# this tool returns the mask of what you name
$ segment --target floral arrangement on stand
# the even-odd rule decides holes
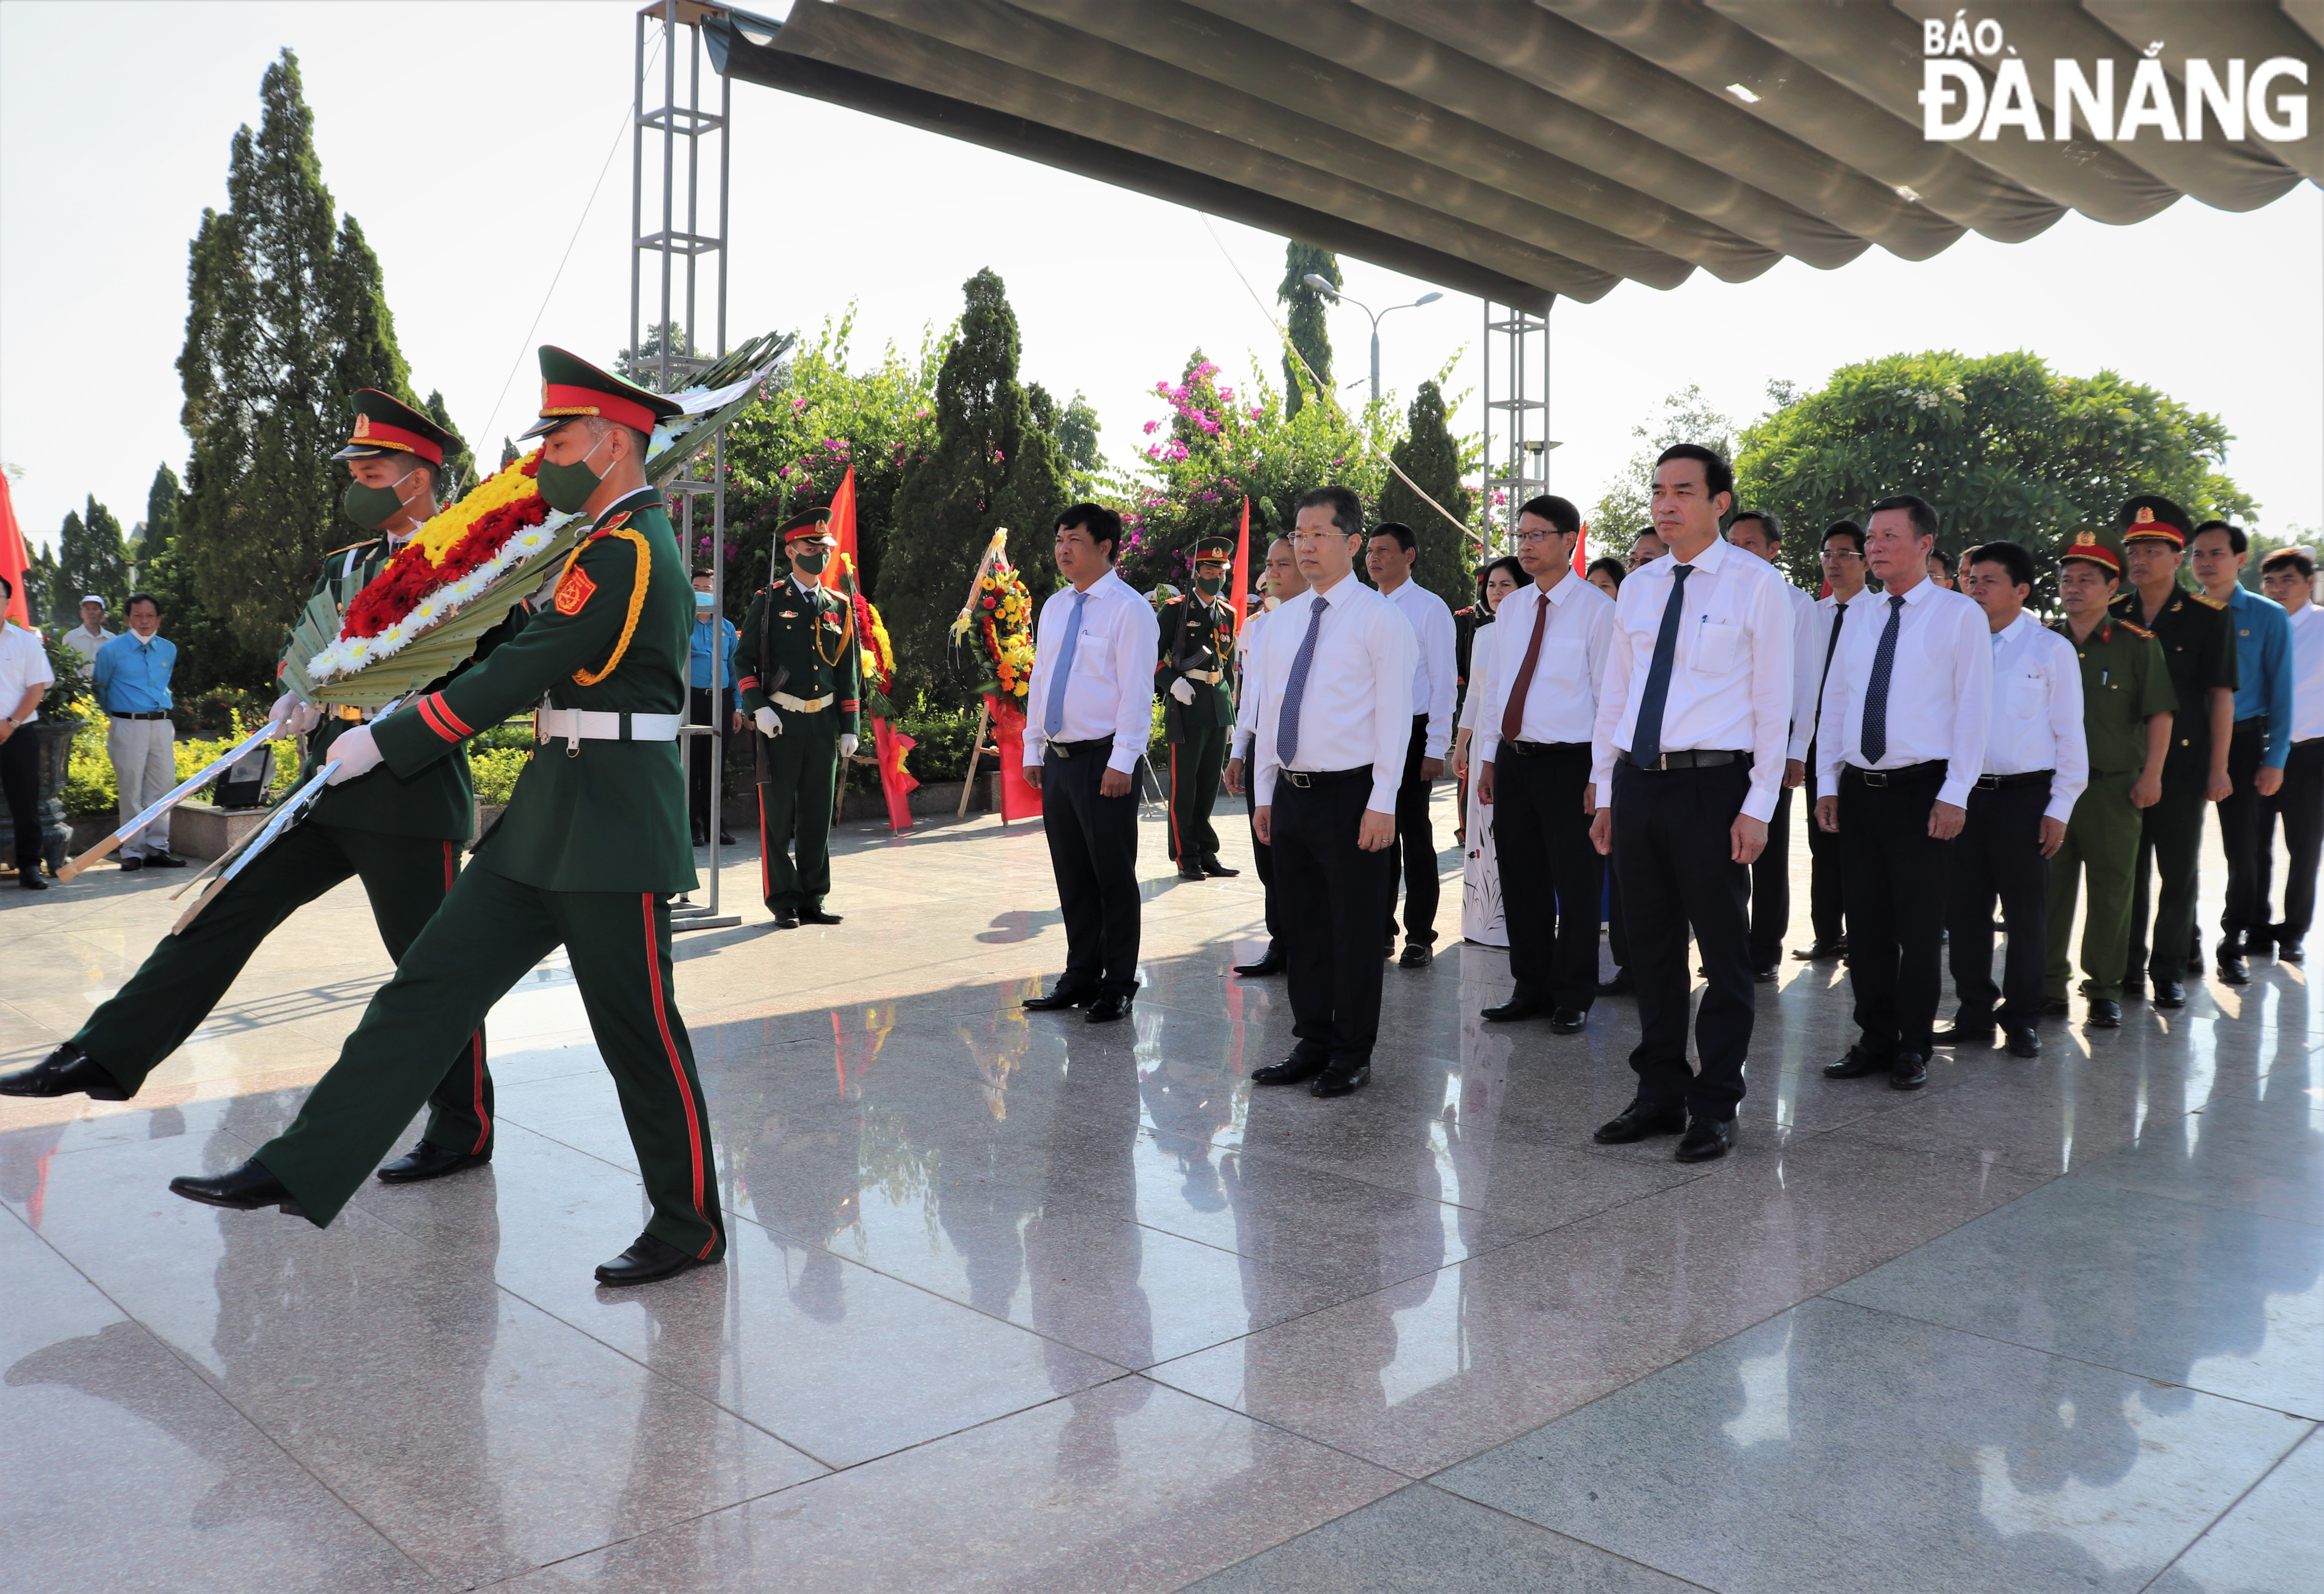
[[[972,637],[989,675],[979,689],[1019,705],[1028,693],[1034,661],[1032,595],[1008,557],[1005,544],[1007,528],[997,529],[980,567],[970,597],[952,626],[953,640]]]

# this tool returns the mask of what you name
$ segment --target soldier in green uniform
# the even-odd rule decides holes
[[[226,1175],[173,1179],[172,1192],[208,1204],[245,1210],[272,1204],[327,1226],[441,1075],[442,1060],[540,958],[565,945],[602,1056],[615,1082],[652,1215],[634,1244],[595,1273],[604,1285],[638,1284],[722,1258],[725,1244],[708,1117],[685,1027],[673,997],[669,896],[696,885],[677,736],[686,711],[693,591],[662,501],[642,474],[650,428],[677,405],[545,346],[539,489],[551,508],[583,514],[590,527],[524,631],[461,677],[369,725],[350,727],[332,748],[350,779],[382,763],[402,779],[457,751],[465,736],[535,704],[539,743],[502,815],[287,1130]]]
[[[453,756],[406,774],[383,769],[327,790],[310,814],[225,887],[184,932],[164,937],[131,980],[42,1064],[0,1078],[0,1094],[53,1097],[82,1091],[97,1100],[127,1100],[207,1018],[266,937],[300,908],[354,876],[361,879],[386,949],[399,962],[440,905],[459,872],[463,845],[473,834],[473,794],[466,756]],[[417,410],[382,392],[357,392],[353,437],[337,455],[355,478],[343,501],[349,520],[377,535],[327,555],[314,586],[342,607],[437,511],[442,462],[460,441]],[[481,1027],[444,1051],[422,1139],[379,1172],[395,1183],[437,1177],[485,1162],[493,1150],[493,1090]],[[335,739],[368,716],[346,708],[322,718],[285,694],[272,715],[283,734],[308,730],[306,774],[328,760]],[[522,625],[521,607],[481,641],[474,658],[483,659]]]
[[[2229,794],[2226,769],[2240,668],[2232,618],[2224,602],[2179,585],[2177,575],[2192,524],[2185,511],[2168,499],[2146,494],[2128,501],[2118,516],[2129,587],[2113,601],[2112,613],[2153,631],[2169,666],[2177,707],[2160,799],[2144,812],[2135,873],[2125,992],[2136,998],[2152,980],[2153,1005],[2166,1009],[2185,1006],[2182,979],[2191,961],[2200,969],[2196,922],[2200,847],[2206,805]],[[2150,860],[2160,886],[2150,898]]]
[[[2080,662],[2089,784],[2072,807],[2064,841],[2050,862],[2044,1008],[2051,1016],[2066,1015],[2070,935],[2080,874],[2087,872],[2089,897],[2080,946],[2091,1027],[2117,1028],[2128,947],[2133,875],[2141,829],[2141,810],[2150,810],[2160,796],[2176,700],[2160,645],[2145,628],[2107,613],[2121,577],[2118,557],[2085,530],[2061,557],[2060,585],[2067,617],[2055,629],[2073,645]]]
[[[1232,546],[1222,537],[1199,539],[1192,551],[1194,591],[1166,599],[1157,610],[1161,653],[1156,670],[1156,690],[1163,704],[1165,739],[1170,750],[1170,779],[1168,855],[1177,862],[1179,878],[1191,880],[1240,874],[1219,861],[1219,841],[1211,819],[1235,716],[1226,665],[1236,618],[1230,600],[1221,594],[1231,570]]]
[[[820,584],[835,547],[826,508],[809,511],[778,531],[789,569],[754,595],[742,622],[733,661],[742,710],[759,732],[759,780],[763,898],[779,928],[839,924],[843,917],[823,908],[831,882],[829,840],[841,762],[854,753],[860,733],[859,650],[850,600]]]

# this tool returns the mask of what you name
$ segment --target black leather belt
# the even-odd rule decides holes
[[[1513,752],[1522,758],[1535,758],[1561,753],[1588,752],[1591,747],[1590,742],[1543,742],[1505,739],[1497,744],[1497,754],[1503,751]]]
[[[1628,750],[1618,750],[1618,757],[1623,762],[1644,771],[1663,772],[1683,769],[1717,767],[1740,761],[1748,766],[1755,760],[1751,751],[1719,750],[1665,751],[1653,764],[1639,763]]]
[[[1304,790],[1332,786],[1360,779],[1369,783],[1373,777],[1370,765],[1359,768],[1330,771],[1300,771],[1285,769],[1279,771],[1279,780],[1296,788]]]
[[[129,713],[125,712],[108,711],[110,718],[137,721],[157,721],[170,718],[170,711],[151,711]]]
[[[2054,777],[2054,770],[2046,769],[2008,775],[1981,774],[1973,784],[1973,789],[1987,791],[2050,784]]]
[[[1887,770],[1867,770],[1852,765],[1844,765],[1842,777],[1853,776],[1868,787],[1878,788],[1928,780],[1942,780],[1949,767],[1944,760],[1929,760],[1917,764]]]
[[[1102,753],[1110,754],[1115,740],[1113,735],[1072,742],[1051,741],[1047,743],[1047,751],[1062,759],[1090,756]]]

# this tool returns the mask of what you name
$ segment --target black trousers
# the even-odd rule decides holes
[[[1945,908],[1951,971],[1958,1003],[1956,1024],[1971,1028],[2033,1027],[2041,1015],[2047,940],[2046,909],[2048,862],[2041,855],[2041,822],[2052,793],[2049,780],[1997,789],[1971,791],[1963,828],[1945,862],[1948,884]],[[2008,930],[2003,983],[1997,990],[1992,978],[1993,908],[1997,895]]]
[[[1111,798],[1100,794],[1107,753],[1093,746],[1065,759],[1053,749],[1045,753],[1041,774],[1044,825],[1067,938],[1067,964],[1059,988],[1130,995],[1136,991],[1141,903],[1136,873],[1137,801],[1134,789]]]
[[[1386,936],[1392,941],[1397,935],[1396,899],[1399,871],[1403,874],[1406,935],[1412,944],[1433,944],[1436,938],[1435,922],[1440,898],[1437,853],[1434,843],[1430,811],[1433,783],[1424,779],[1421,772],[1425,751],[1427,714],[1415,715],[1397,798],[1396,837],[1385,855],[1388,860],[1383,894],[1387,914]]]
[[[2282,786],[2275,797],[2264,799],[2255,895],[2264,917],[2271,888],[2273,833],[2277,818],[2282,822],[2291,870],[2284,885],[2282,918],[2273,926],[2273,936],[2278,943],[2301,943],[2312,924],[2318,887],[2319,855],[2324,853],[2324,736],[2293,743]]]
[[[712,738],[688,737],[689,815],[692,825],[698,830],[707,826],[713,765],[721,761],[715,749],[726,746],[734,700],[733,688],[722,688],[716,708],[713,709],[711,690],[705,688],[689,688],[689,723],[707,723],[715,727]],[[729,811],[722,809],[722,823],[729,817]],[[733,756],[730,748],[725,757]]]
[[[1581,806],[1591,775],[1591,749],[1584,744],[1528,757],[1504,749],[1495,766],[1495,802],[1492,819],[1516,998],[1586,1012],[1596,992],[1598,928],[1603,897],[1603,862],[1589,838],[1590,818]]]
[[[1271,948],[1279,938],[1274,883],[1274,859],[1272,846],[1259,838],[1255,823],[1255,787],[1250,773],[1246,773],[1244,792],[1249,820],[1255,870],[1262,887],[1264,908],[1264,920]]]
[[[1392,882],[1391,851],[1366,852],[1357,843],[1370,787],[1368,771],[1305,789],[1281,779],[1272,794],[1271,827],[1277,895],[1286,956],[1288,992],[1300,1055],[1352,1064],[1369,1060],[1377,1038],[1384,966],[1374,913]]]
[[[1945,873],[1952,855],[1948,844],[1928,835],[1929,819],[1942,780],[1941,772],[1912,776],[1882,787],[1868,786],[1860,776],[1843,769],[1840,783],[1839,812],[1854,1012],[1865,1053],[1879,1057],[1904,1052],[1929,1055],[1941,983],[1941,948],[1946,909]]]
[[[38,735],[23,726],[0,745],[0,792],[4,792],[13,824],[16,862],[19,871],[38,869],[42,857],[42,832],[38,808]]]
[[[1812,863],[1811,893],[1812,934],[1815,943],[1829,944],[1841,940],[1847,932],[1842,844],[1838,835],[1825,833],[1812,819],[1820,794],[1816,771],[1816,752],[1812,743],[1807,759],[1806,800],[1811,817],[1807,828]]]
[[[2264,753],[2266,722],[2264,716],[2255,716],[2234,723],[2227,768],[2234,790],[2216,805],[2227,876],[2220,926],[2223,950],[2237,947],[2247,932],[2262,939],[2272,935],[2262,883],[2264,869],[2261,860],[2268,834],[2263,824],[2264,800],[2255,790],[2255,779]]]
[[[1774,966],[1782,960],[1791,904],[1788,862],[1794,790],[1783,788],[1768,827],[1766,844],[1750,869],[1749,952],[1754,969]]]
[[[1624,900],[1629,971],[1635,983],[1642,1035],[1629,1060],[1639,1079],[1638,1100],[1652,1105],[1683,1102],[1691,1115],[1713,1119],[1731,1119],[1745,1092],[1744,1069],[1757,1015],[1748,953],[1747,868],[1731,861],[1730,828],[1749,790],[1749,760],[1708,768],[1652,772],[1618,762],[1613,779],[1613,858]],[[1692,981],[1687,956],[1690,929],[1709,972],[1707,990],[1694,1017],[1700,1073],[1689,1069],[1685,1049]]]

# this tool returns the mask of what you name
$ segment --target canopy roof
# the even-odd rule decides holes
[[[1625,278],[1669,289],[1700,267],[1729,282],[1755,278],[1786,255],[1831,270],[1877,244],[1909,260],[1932,257],[1969,230],[2006,243],[2034,237],[2070,209],[2110,224],[2140,221],[2188,194],[2222,210],[2251,210],[2324,173],[2324,116],[2303,142],[2164,141],[2150,128],[2127,143],[2031,142],[2013,130],[1992,141],[1930,142],[1922,132],[1923,20],[1953,21],[1954,0],[798,0],[784,23],[734,13],[708,21],[714,59],[725,73],[991,147],[1302,240],[1504,304],[1545,310],[1554,294],[1592,301]],[[2324,97],[2323,0],[1988,0],[1970,15],[2000,20],[2049,121],[2050,59],[2113,62],[2118,104],[2148,41],[2158,41],[2177,104],[2184,60],[2300,58]]]

